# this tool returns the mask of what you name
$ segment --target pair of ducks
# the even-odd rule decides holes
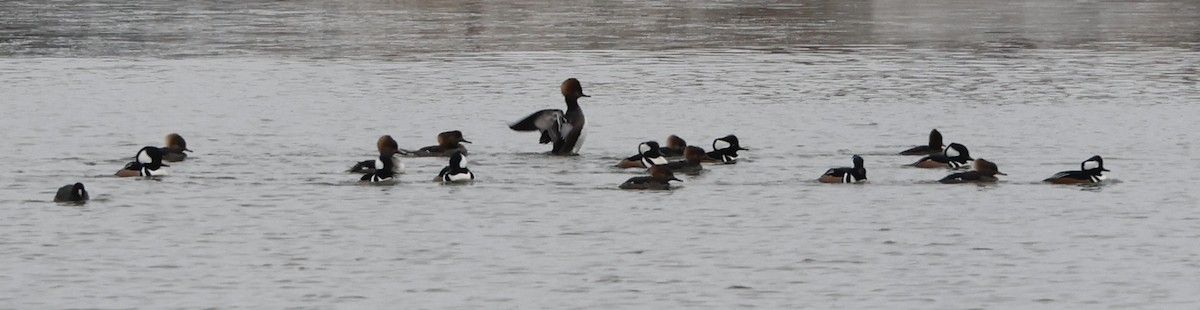
[[[449,157],[449,165],[443,168],[434,181],[449,182],[464,182],[474,180],[475,176],[467,166],[467,149],[461,143],[472,143],[464,139],[460,130],[438,133],[438,145],[424,147],[415,151],[411,151],[400,149],[397,142],[389,135],[381,136],[377,141],[377,148],[380,154],[377,159],[364,161],[355,164],[348,172],[366,173],[359,180],[363,183],[374,183],[393,181],[398,173],[402,173],[404,168],[402,163],[395,157],[399,154],[414,157]]]
[[[187,148],[185,139],[176,133],[171,133],[166,136],[165,141],[166,146],[160,147],[146,146],[139,150],[133,158],[134,161],[128,163],[114,174],[119,177],[152,176],[160,176],[168,174],[164,161],[173,162],[183,161],[188,155],[184,152],[193,152]],[[78,183],[65,185],[58,190],[54,199],[55,202],[83,202],[91,199],[83,183]]]
[[[908,166],[923,168],[945,168],[956,169],[966,166],[973,161],[974,170],[965,172],[951,174],[938,181],[949,184],[958,183],[997,182],[996,175],[1008,175],[999,171],[996,164],[981,158],[976,160],[970,157],[968,148],[955,142],[943,148],[942,136],[937,129],[933,129],[930,134],[928,145],[917,146],[899,153],[901,155],[928,155]],[[1081,170],[1075,171],[1062,171],[1042,181],[1057,184],[1076,184],[1097,183],[1106,179],[1102,172],[1109,171],[1103,167],[1103,158],[1097,155],[1086,160],[1081,163]],[[821,183],[849,183],[866,181],[866,174],[862,158],[855,154],[852,158],[854,164],[854,168],[834,168],[829,170],[818,179]]]
[[[703,170],[702,163],[712,163],[735,164],[739,158],[737,151],[749,149],[741,147],[736,135],[729,135],[713,140],[714,151],[706,153],[703,148],[695,146],[688,146],[684,140],[675,135],[670,135],[667,140],[667,147],[662,147],[655,141],[648,141],[638,144],[639,153],[617,163],[616,167],[623,168],[647,168],[650,175],[631,178],[618,187],[622,189],[670,189],[669,181],[682,181],[675,177],[673,173],[683,173],[696,174]],[[671,161],[667,158],[682,156],[681,160]]]

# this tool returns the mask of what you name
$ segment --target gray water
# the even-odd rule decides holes
[[[0,2],[0,289],[0,308],[103,308],[664,309],[669,308],[956,309],[1193,309],[1199,307],[1200,195],[1193,193],[1200,48],[1200,3],[1193,1],[921,1],[688,2],[412,1],[170,1]],[[611,167],[643,142],[676,134],[707,149],[714,138],[734,133],[751,149],[737,165],[711,165],[670,192],[617,191],[617,184],[642,172]],[[390,133],[407,149],[433,144],[436,132],[458,129],[466,133],[478,182],[454,187],[428,182],[446,163],[445,158],[411,158],[398,185],[364,187],[342,169],[373,156],[376,137]],[[590,133],[578,157],[548,157],[536,134],[509,131],[505,125],[543,108],[563,108],[557,85],[575,76],[592,97],[580,99]],[[997,185],[937,185],[949,171],[901,167],[917,158],[890,155],[923,142],[932,127],[1008,172]],[[168,132],[182,133],[195,153],[158,181],[110,177],[143,145],[158,145]],[[1104,155],[1111,181],[1101,186],[1052,186],[1038,182],[1058,171],[1072,170],[1091,155]],[[813,182],[826,168],[849,165],[853,153],[866,158],[869,185],[827,185]],[[77,181],[86,183],[94,199],[83,206],[51,203],[56,188]]]

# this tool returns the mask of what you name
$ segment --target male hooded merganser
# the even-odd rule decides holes
[[[901,152],[898,154],[903,155],[935,155],[943,152],[944,145],[942,136],[937,129],[933,129],[929,135],[928,145],[917,146]]]
[[[591,97],[584,94],[578,80],[572,77],[563,82],[561,86],[561,91],[566,101],[567,109],[565,113],[561,110],[555,109],[549,109],[538,111],[519,121],[508,126],[513,130],[520,131],[541,131],[541,136],[539,142],[544,144],[553,142],[552,155],[569,155],[576,154],[580,148],[586,135],[584,131],[585,118],[577,101],[579,97]]]
[[[401,152],[396,141],[389,135],[382,135],[377,141],[377,149],[380,154],[387,152],[391,154],[396,154]],[[370,173],[375,171],[376,164],[376,160],[372,159],[356,163],[356,164],[346,172],[354,173]],[[400,174],[404,168],[404,164],[397,159],[392,159],[395,168],[395,172]]]
[[[416,151],[410,153],[409,156],[424,157],[439,157],[450,156],[456,153],[468,154],[467,148],[460,143],[472,143],[464,139],[461,131],[455,130],[439,133],[437,137],[438,145],[424,147]]]
[[[996,164],[981,158],[982,159],[974,160],[974,166],[975,170],[951,174],[938,181],[941,183],[951,184],[956,183],[972,183],[995,182],[998,180],[994,175],[1008,175],[999,171]]]
[[[620,168],[648,168],[654,166],[663,165],[669,163],[662,153],[658,143],[653,141],[648,141],[639,144],[638,148],[639,154],[625,159],[619,162],[616,166]]]
[[[674,172],[687,173],[698,173],[703,169],[701,164],[705,158],[705,152],[703,148],[693,146],[689,146],[684,149],[683,153],[684,159],[679,161],[671,162],[664,166],[666,167]]]
[[[1082,162],[1080,171],[1064,171],[1057,173],[1051,177],[1043,181],[1056,184],[1070,184],[1099,183],[1107,178],[1102,173],[1110,170],[1103,168],[1103,161],[1101,157],[1097,155],[1090,158]]]
[[[666,146],[662,147],[661,151],[665,156],[670,157],[676,157],[685,156],[685,151],[688,145],[687,145],[686,141],[675,135],[670,135],[666,141]]]
[[[863,158],[858,155],[854,155],[852,159],[854,166],[850,167],[832,168],[826,171],[819,179],[820,182],[825,183],[851,183],[867,181],[866,171]]]
[[[621,189],[641,189],[664,190],[670,189],[669,181],[681,181],[674,176],[670,169],[662,166],[655,166],[648,169],[650,176],[632,177],[618,187]]]
[[[157,147],[146,146],[139,150],[134,157],[135,161],[127,163],[124,168],[118,171],[115,175],[121,177],[150,176],[159,176],[168,175],[168,170],[162,167],[169,167],[170,166],[162,163],[163,153],[161,149]]]
[[[192,150],[188,149],[186,142],[178,133],[171,133],[165,137],[165,147],[162,148],[164,160],[170,162],[177,162],[182,161],[187,158],[188,155],[183,152],[192,152]]]
[[[54,199],[55,202],[81,202],[89,200],[89,195],[82,183],[76,183],[61,187],[58,191]]]
[[[389,151],[384,151],[380,153],[379,158],[374,161],[373,166],[373,171],[365,174],[359,180],[360,183],[374,183],[390,181],[394,180],[398,168],[395,165],[395,152]]]
[[[461,153],[455,153],[449,157],[449,165],[443,168],[435,179],[435,181],[448,182],[469,182],[474,180],[475,176],[472,171],[469,170],[466,155]]]
[[[927,156],[916,162],[910,165],[921,168],[947,168],[956,169],[967,166],[968,162],[972,160],[966,147],[957,143],[952,143],[940,154]]]
[[[712,144],[715,151],[707,152],[705,162],[719,162],[727,164],[732,164],[736,163],[738,156],[737,151],[742,150],[748,150],[748,149],[740,147],[738,139],[736,136],[732,134],[724,137],[715,139]]]

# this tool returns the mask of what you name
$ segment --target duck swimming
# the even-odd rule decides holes
[[[584,94],[579,81],[573,77],[563,82],[560,88],[566,102],[567,109],[565,113],[561,110],[555,109],[549,109],[538,111],[519,121],[508,126],[514,131],[541,131],[541,136],[539,142],[543,144],[554,143],[550,154],[557,155],[570,155],[577,154],[586,135],[584,131],[585,118],[577,100],[581,97],[591,97]]]
[[[668,161],[662,153],[659,144],[653,141],[648,141],[639,144],[638,148],[639,154],[632,156],[621,161],[615,166],[621,168],[648,168],[654,166],[663,165],[668,163]]]
[[[956,143],[952,143],[940,154],[932,155],[925,157],[910,165],[911,166],[922,168],[945,168],[956,169],[967,166],[969,161],[973,160],[969,154],[969,150],[963,145]]]
[[[58,190],[54,199],[55,202],[81,202],[89,200],[89,195],[82,183],[76,183],[63,186]]]
[[[944,145],[942,136],[937,129],[933,129],[929,135],[929,140],[927,145],[917,146],[901,152],[898,154],[903,155],[923,155],[925,156],[938,154],[943,152]]]
[[[456,153],[450,156],[449,164],[441,170],[435,180],[448,183],[453,182],[469,182],[475,180],[475,175],[468,168],[466,155],[461,153]]]
[[[701,163],[702,163],[706,156],[704,148],[693,146],[689,146],[684,149],[683,154],[684,158],[683,160],[671,162],[665,165],[665,166],[673,172],[680,173],[698,173],[703,170]]]
[[[1008,175],[999,171],[996,164],[981,158],[974,161],[974,166],[975,170],[951,174],[938,181],[938,182],[947,184],[966,183],[990,183],[998,180],[994,175]]]
[[[160,176],[167,175],[168,171],[164,167],[170,166],[162,163],[163,157],[163,153],[161,149],[157,147],[147,146],[139,150],[134,157],[134,161],[126,164],[125,167],[114,174],[119,177],[154,176]]]
[[[166,136],[165,141],[166,146],[162,148],[164,160],[170,162],[177,162],[182,161],[187,158],[188,155],[183,152],[192,152],[192,150],[188,149],[186,142],[178,133],[172,133]]]
[[[1076,184],[1099,183],[1108,178],[1102,173],[1108,170],[1103,167],[1103,159],[1097,155],[1086,160],[1081,163],[1081,170],[1077,171],[1065,171],[1059,172],[1049,178],[1042,181],[1055,184]]]
[[[850,167],[833,168],[828,170],[819,178],[819,182],[826,183],[853,183],[867,181],[866,171],[863,158],[858,155],[853,155],[852,159],[854,166]]]
[[[715,151],[707,152],[705,162],[718,162],[726,164],[733,164],[737,162],[738,156],[737,151],[742,150],[748,150],[748,149],[740,147],[738,139],[736,136],[731,134],[724,137],[715,139],[712,144]]]
[[[685,140],[675,135],[670,135],[666,141],[666,145],[661,148],[661,152],[668,157],[676,157],[685,156],[685,151],[688,145]]]
[[[391,154],[396,154],[400,152],[397,142],[389,135],[384,135],[377,139],[377,149],[380,154],[387,152]],[[357,173],[370,173],[376,171],[376,159],[358,162],[346,172]],[[404,164],[397,159],[392,159],[396,174],[397,173],[402,173],[404,169]]]
[[[653,190],[666,190],[670,189],[669,181],[682,181],[675,177],[673,173],[668,168],[661,166],[656,166],[649,169],[650,176],[632,177],[618,187],[621,189],[634,190],[642,190],[646,189]]]
[[[464,139],[461,131],[455,130],[439,133],[437,137],[438,145],[424,147],[415,151],[408,153],[407,156],[424,157],[444,157],[459,153],[467,155],[467,149],[460,143],[472,143]]]
[[[394,180],[398,170],[395,164],[396,159],[393,157],[397,154],[392,151],[383,151],[373,163],[373,171],[365,174],[359,180],[360,183],[373,183],[386,182]]]

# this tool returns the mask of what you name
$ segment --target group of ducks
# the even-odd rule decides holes
[[[622,189],[671,189],[670,181],[680,181],[674,173],[697,173],[702,170],[702,163],[735,164],[738,159],[737,151],[748,150],[740,146],[737,136],[729,135],[713,140],[711,152],[696,146],[690,146],[678,136],[672,135],[667,139],[665,147],[654,141],[640,143],[636,154],[617,163],[619,168],[645,168],[649,175],[630,178],[618,187]],[[467,150],[463,144],[468,142],[459,130],[438,133],[438,144],[411,151],[398,148],[397,142],[389,135],[380,136],[376,144],[379,154],[377,158],[356,163],[348,172],[364,173],[358,182],[376,183],[393,181],[405,168],[396,155],[415,157],[449,157],[449,164],[439,172],[434,181],[454,183],[473,181],[476,175],[467,167]],[[540,110],[510,125],[510,129],[517,131],[540,131],[539,144],[552,144],[551,155],[573,155],[578,152],[586,135],[585,126],[586,120],[578,102],[579,98],[586,97],[578,80],[572,77],[563,82],[560,88],[567,107],[565,111],[557,109]],[[956,169],[973,166],[974,170],[952,174],[940,179],[940,183],[997,182],[996,175],[1004,175],[992,161],[971,158],[966,147],[958,143],[943,144],[942,134],[935,129],[930,132],[928,144],[901,151],[900,155],[921,155],[926,156],[909,166],[924,168],[943,168]],[[187,158],[188,149],[185,140],[177,133],[167,135],[164,147],[147,146],[140,149],[129,163],[114,175],[121,177],[151,177],[168,175],[165,162],[179,162]],[[1043,181],[1050,183],[1065,184],[1097,183],[1105,180],[1103,162],[1101,156],[1094,156],[1081,163],[1081,170],[1060,172]],[[867,180],[863,157],[852,155],[853,167],[831,168],[817,179],[824,183],[855,183]],[[54,201],[64,202],[89,200],[89,195],[81,182],[60,187]]]

